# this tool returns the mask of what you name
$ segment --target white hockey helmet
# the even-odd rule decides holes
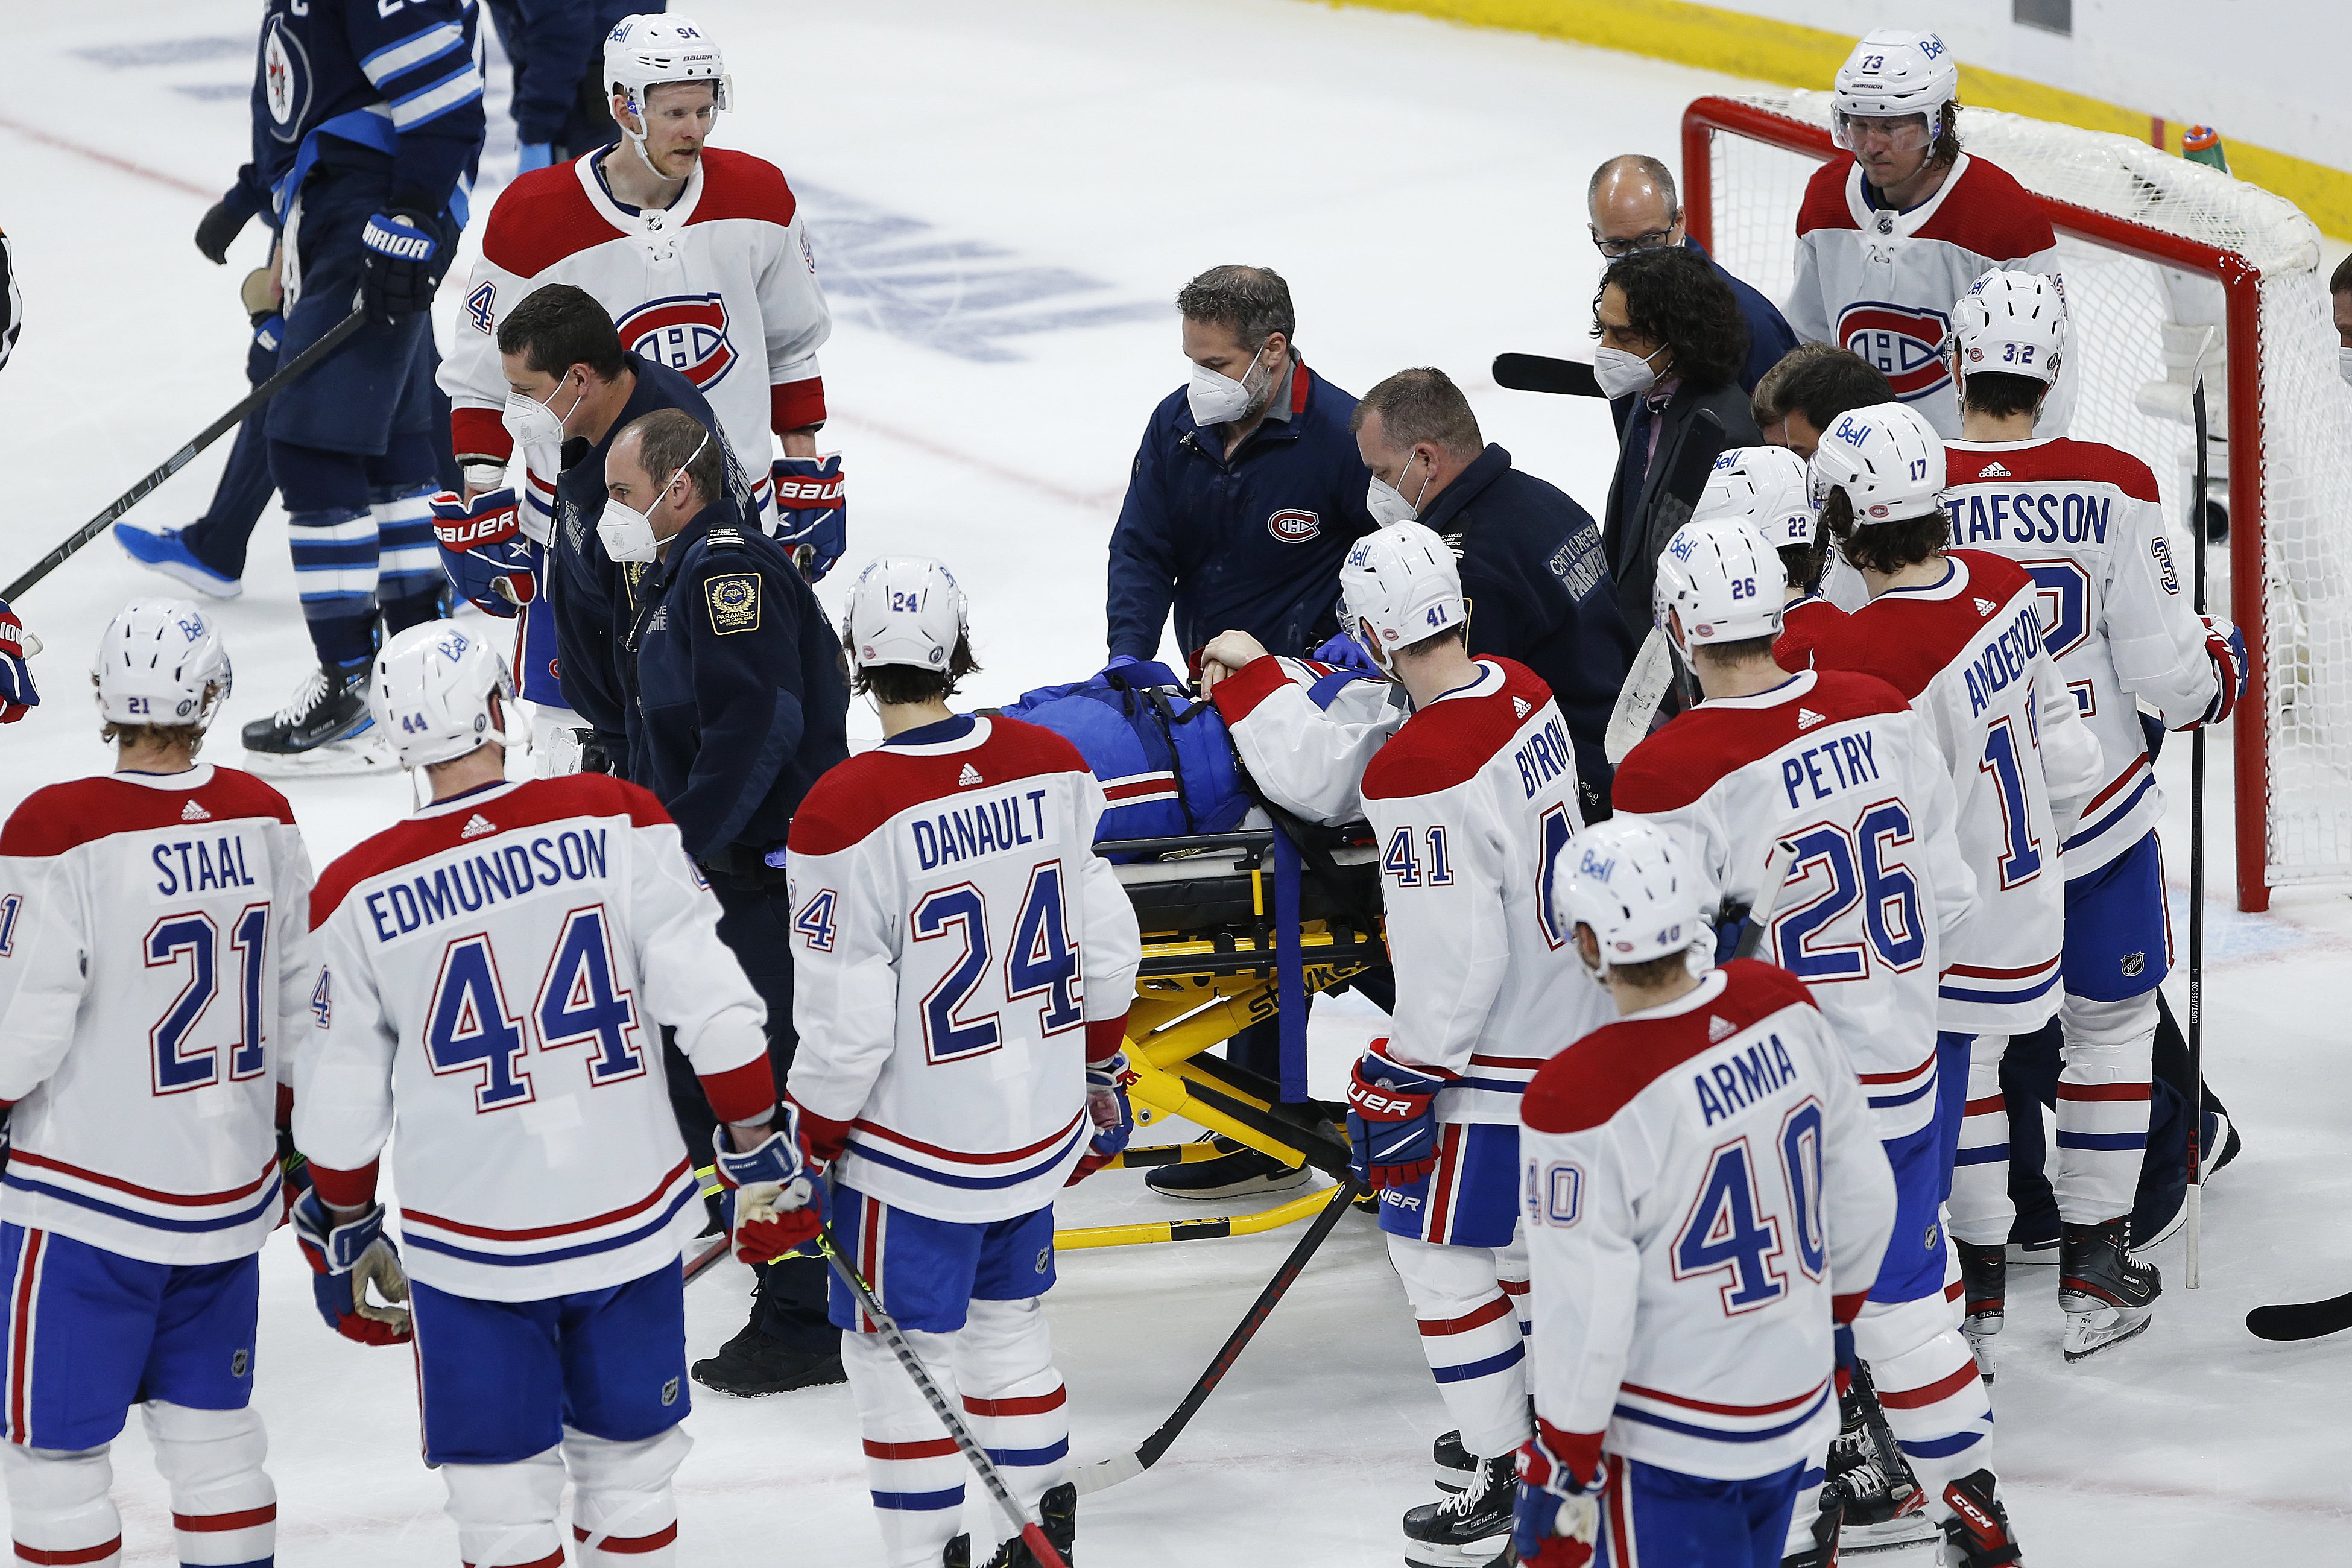
[[[1879,120],[1924,115],[1929,145],[1939,128],[1944,106],[1958,100],[1958,62],[1936,33],[1899,28],[1878,28],[1860,39],[1835,75],[1832,94],[1832,135],[1840,146],[1852,147],[1845,121],[1851,115]]]
[[[1777,554],[1743,519],[1727,517],[1685,524],[1670,540],[1656,563],[1653,599],[1654,622],[1688,661],[1695,648],[1761,637],[1777,637],[1781,628],[1785,575]]]
[[[1810,467],[1814,496],[1824,500],[1830,489],[1843,489],[1847,495],[1857,528],[1927,516],[1938,510],[1947,473],[1944,439],[1924,416],[1899,401],[1858,408],[1839,416],[1822,435]]]
[[[104,721],[114,724],[207,727],[233,686],[231,660],[217,626],[191,600],[144,596],[131,602],[107,624],[91,667],[97,700]]]
[[[883,556],[867,564],[852,585],[844,616],[840,637],[855,669],[881,665],[908,666],[938,673],[948,672],[958,640],[968,635],[967,601],[956,580],[940,561],[923,556]]]
[[[1461,590],[1458,564],[1453,551],[1435,531],[1416,521],[1388,525],[1356,541],[1340,570],[1341,606],[1345,627],[1385,671],[1392,653],[1467,622],[1468,610]]]
[[[516,744],[521,731],[500,727],[491,712],[490,693],[498,693],[511,721],[514,689],[506,660],[490,641],[447,620],[433,620],[411,627],[391,639],[376,658],[369,686],[369,707],[377,728],[390,742],[401,765],[411,769],[455,760],[490,742],[508,747]]]
[[[1964,375],[1980,371],[2026,376],[2049,384],[2056,380],[2070,332],[2067,306],[2062,281],[2050,275],[1993,268],[1979,278],[1955,305],[1952,317],[1952,342]]]
[[[1582,831],[1560,850],[1567,876],[1555,873],[1557,929],[1571,931],[1580,924],[1591,928],[1602,963],[1592,977],[1605,984],[1611,966],[1634,964],[1687,952],[1694,973],[1712,968],[1713,931],[1702,917],[1699,888],[1684,868],[1682,852],[1664,829],[1643,818],[1622,815]]]
[[[721,48],[708,28],[689,17],[677,14],[650,13],[624,16],[605,37],[603,55],[603,77],[608,96],[624,97],[643,127],[646,89],[664,83],[708,82],[714,87],[714,109],[731,110],[731,80],[726,72]],[[643,131],[628,133],[642,145]]]
[[[1717,458],[1692,519],[1694,522],[1732,519],[1746,522],[1770,549],[1812,545],[1818,535],[1818,508],[1813,500],[1805,460],[1783,447],[1759,446],[1727,449]]]

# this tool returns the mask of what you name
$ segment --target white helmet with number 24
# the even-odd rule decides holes
[[[1857,528],[1928,516],[1938,510],[1947,478],[1946,451],[1942,437],[1922,414],[1897,401],[1852,410],[1838,416],[1822,435],[1811,463],[1813,494],[1825,500],[1830,488],[1845,490]]]
[[[959,584],[942,563],[929,557],[884,555],[867,565],[851,586],[840,636],[854,668],[861,669],[879,665],[903,665],[943,674],[949,670],[958,641],[968,635],[966,599]]]
[[[111,724],[206,727],[233,688],[233,667],[217,626],[191,600],[142,597],[131,602],[107,624],[91,667],[97,699],[104,721]]]
[[[1640,817],[1618,816],[1577,834],[1560,851],[1570,874],[1556,878],[1558,927],[1572,931],[1578,924],[1591,928],[1601,957],[1600,969],[1587,972],[1605,984],[1611,966],[1630,965],[1687,952],[1694,973],[1712,967],[1713,932],[1702,918],[1699,887],[1685,868],[1684,855],[1665,830]]]
[[[1654,619],[1688,662],[1695,648],[1759,637],[1777,637],[1781,628],[1785,575],[1776,552],[1741,519],[1720,518],[1685,524],[1672,538],[1657,561],[1654,590]]]
[[[1963,375],[1982,372],[2022,375],[2051,384],[2056,380],[2070,331],[2063,285],[2051,275],[1992,268],[1978,279],[1955,305],[1952,320],[1953,344]]]
[[[1340,570],[1341,608],[1346,629],[1385,671],[1394,653],[1468,621],[1467,605],[1462,595],[1458,564],[1451,547],[1433,531],[1416,521],[1388,525],[1356,541]]]
[[[497,693],[508,716],[512,714],[513,685],[505,659],[488,641],[447,620],[434,620],[411,627],[392,639],[376,658],[369,689],[369,705],[375,723],[390,742],[401,765],[412,769],[456,760],[491,742],[509,747],[518,743],[520,732],[503,728],[492,713],[491,693]]]
[[[1811,545],[1817,539],[1818,510],[1811,498],[1805,460],[1783,447],[1759,446],[1727,449],[1717,459],[1692,519],[1693,522],[1733,519],[1747,522],[1771,549]]]

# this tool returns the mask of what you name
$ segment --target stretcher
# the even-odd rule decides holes
[[[1297,871],[1296,921],[1279,921],[1277,829],[1245,827],[1234,832],[1097,843],[1097,852],[1110,858],[1137,913],[1144,942],[1125,1050],[1136,1080],[1128,1087],[1137,1131],[1178,1117],[1236,1144],[1343,1179],[1349,1161],[1346,1137],[1333,1121],[1318,1117],[1303,1122],[1275,1110],[1283,1098],[1279,1084],[1207,1053],[1253,1023],[1279,1016],[1283,960],[1295,961],[1299,1004],[1386,962],[1376,852],[1369,841],[1313,847]],[[1055,1246],[1066,1249],[1252,1235],[1306,1218],[1324,1208],[1329,1190],[1318,1187],[1261,1213],[1056,1230]],[[1231,1146],[1198,1142],[1131,1147],[1103,1168],[1132,1170],[1221,1157]]]

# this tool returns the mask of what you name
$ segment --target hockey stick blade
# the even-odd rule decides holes
[[[1741,959],[1754,958],[1760,949],[1785,884],[1788,871],[1797,855],[1796,846],[1788,839],[1778,840],[1769,853],[1757,902],[1748,910],[1748,925],[1735,947],[1734,957]]]
[[[366,309],[357,308],[205,429],[0,592],[0,598],[13,602],[64,563],[224,434],[268,400],[274,394],[328,357],[366,322]]]
[[[1490,372],[1497,384],[1507,389],[1555,395],[1605,398],[1591,366],[1582,362],[1527,353],[1507,353],[1495,356]]]
[[[2292,1342],[2320,1338],[2352,1328],[2352,1291],[2336,1298],[2306,1303],[2273,1305],[2257,1308],[2247,1314],[2247,1329],[2258,1338],[2274,1342]]]
[[[1332,1196],[1171,1415],[1135,1450],[1074,1469],[1071,1478],[1080,1496],[1099,1491],[1134,1478],[1156,1464],[1205,1402],[1353,1201],[1367,1189],[1351,1175],[1333,1188]]]
[[[689,1284],[709,1272],[729,1251],[729,1238],[723,1234],[715,1238],[700,1252],[686,1259],[683,1265],[683,1283]]]

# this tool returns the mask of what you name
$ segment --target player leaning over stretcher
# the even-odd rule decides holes
[[[1544,682],[1510,659],[1470,658],[1464,640],[1467,612],[1453,552],[1430,528],[1406,521],[1356,542],[1341,570],[1343,621],[1389,679],[1373,681],[1308,662],[1274,658],[1244,634],[1225,633],[1204,649],[1212,692],[1247,766],[1272,799],[1321,821],[1370,820],[1381,853],[1389,945],[1398,981],[1391,1034],[1370,1046],[1351,1081],[1349,1127],[1358,1173],[1381,1193],[1381,1220],[1444,1401],[1461,1430],[1439,1440],[1440,1463],[1460,1473],[1460,1490],[1404,1515],[1407,1563],[1434,1568],[1498,1556],[1512,1523],[1515,1449],[1530,1434],[1520,1319],[1528,1266],[1517,1229],[1517,1130],[1521,1092],[1545,1059],[1602,1022],[1607,1002],[1580,973],[1550,917],[1549,881],[1560,850],[1582,826],[1573,753],[1560,713]]]

